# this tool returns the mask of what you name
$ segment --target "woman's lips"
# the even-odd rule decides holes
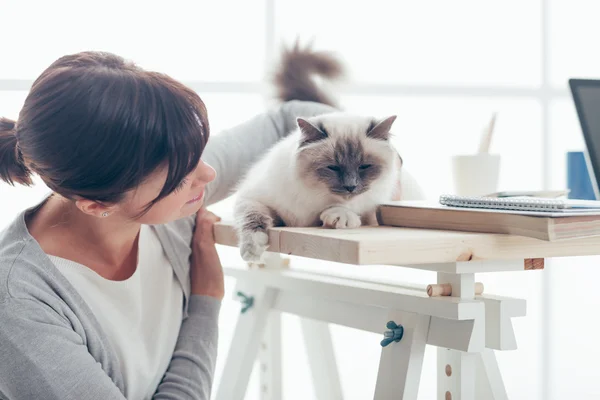
[[[200,194],[193,198],[185,204],[192,204],[197,202],[201,200],[203,200],[202,199],[204,195],[204,191],[203,190]]]

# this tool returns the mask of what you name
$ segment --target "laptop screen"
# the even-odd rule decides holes
[[[600,198],[598,189],[600,185],[597,178],[600,178],[600,80],[574,79],[570,79],[569,83],[584,138],[586,144],[588,169],[596,199]]]

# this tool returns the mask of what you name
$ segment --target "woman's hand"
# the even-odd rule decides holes
[[[222,220],[217,216],[203,208],[198,211],[196,218],[196,224],[192,241],[192,252],[190,264],[191,293],[197,295],[211,296],[220,299],[224,298],[224,277],[221,263],[216,248],[214,235],[213,231],[215,223]]]

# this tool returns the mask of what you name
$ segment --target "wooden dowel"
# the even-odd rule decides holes
[[[524,262],[524,269],[527,270],[531,270],[544,269],[544,258],[535,258],[531,259],[525,259]]]
[[[447,283],[445,284],[431,284],[427,286],[427,292],[428,296],[433,297],[447,296],[451,296],[452,292],[452,286]],[[474,287],[475,295],[481,295],[484,289],[483,285],[484,284],[480,282],[476,282]]]

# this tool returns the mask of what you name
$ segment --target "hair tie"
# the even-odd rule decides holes
[[[19,137],[17,129],[17,123],[15,122],[13,129],[16,140],[15,143],[15,150],[17,161],[23,165],[25,165],[23,154],[20,145]]]

